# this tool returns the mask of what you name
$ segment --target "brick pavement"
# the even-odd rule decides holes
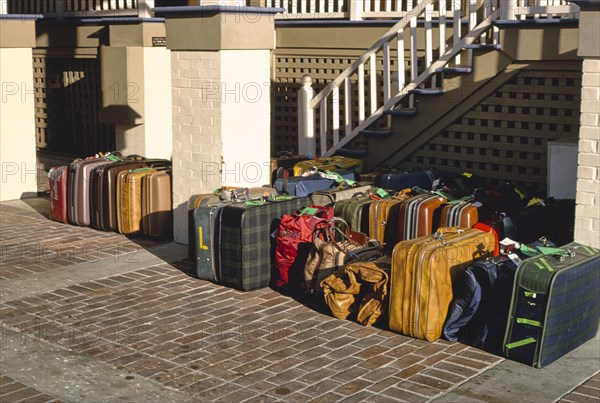
[[[600,371],[588,380],[560,399],[559,403],[595,403],[600,402]]]
[[[155,265],[113,276],[103,277],[100,269],[97,279],[0,304],[0,320],[2,327],[65,347],[93,361],[105,363],[133,375],[147,378],[203,401],[422,401],[440,396],[501,362],[501,358],[461,344],[439,340],[432,343],[395,334],[384,327],[364,327],[354,322],[338,320],[331,316],[321,301],[295,299],[268,288],[245,293],[194,278],[192,265],[187,260]],[[0,216],[2,245],[12,244],[17,236],[28,244],[49,243],[80,250],[91,244],[98,245],[94,250],[113,255],[115,244],[141,248],[155,243],[138,239],[132,240],[120,235],[54,223],[39,213],[2,205]],[[97,257],[76,256],[71,260],[40,254],[40,258],[25,262],[15,249],[3,248],[0,280],[29,275],[34,281],[36,272],[43,270],[59,270],[75,262],[88,261],[92,264]]]
[[[43,403],[58,403],[61,401],[44,394],[35,389],[22,384],[7,376],[0,376],[0,402],[20,402]]]

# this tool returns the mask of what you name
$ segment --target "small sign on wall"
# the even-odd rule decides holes
[[[155,47],[166,47],[166,37],[152,37],[152,46]]]

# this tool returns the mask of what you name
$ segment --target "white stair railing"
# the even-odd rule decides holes
[[[460,54],[464,47],[479,40],[483,43],[497,41],[497,36],[493,34],[492,21],[500,17],[500,10],[492,3],[486,12],[477,12],[478,0],[470,0],[466,10],[461,10],[461,1],[451,0],[407,0],[418,4],[352,64],[315,96],[311,85],[312,79],[308,76],[303,77],[304,84],[299,93],[299,152],[316,157],[316,137],[320,138],[320,156],[330,156],[348,143],[382,116],[384,111],[391,109],[404,99],[411,90],[429,83],[435,84],[432,79],[438,69],[453,63],[457,66],[461,64]],[[438,16],[452,15],[454,33],[451,44],[447,44],[446,19],[441,19],[438,24],[440,44],[437,61],[433,61],[434,49],[432,43],[433,31],[431,16],[435,10]],[[425,39],[424,57],[420,58],[417,46],[417,19],[424,19]],[[382,51],[383,71],[383,86],[378,85],[379,77],[376,70],[377,54]],[[462,36],[460,27],[466,21],[471,29]],[[357,110],[353,110],[353,90],[357,90]],[[392,64],[398,77],[392,84]],[[405,83],[407,60],[409,71],[409,81]],[[319,122],[318,134],[315,128],[315,120],[318,116]],[[391,48],[398,49],[393,60]],[[341,99],[343,104],[343,112],[339,113]],[[340,133],[340,121],[344,130]],[[490,38],[481,39],[490,34]],[[327,107],[332,101],[332,108]]]

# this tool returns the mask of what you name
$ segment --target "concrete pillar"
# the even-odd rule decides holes
[[[100,46],[102,101],[102,120],[116,124],[116,148],[124,154],[138,154],[153,158],[172,159],[172,113],[171,82],[169,78],[171,74],[171,52],[164,46],[165,28],[163,21],[159,19],[148,22],[129,24],[115,24],[109,26],[109,46]]]
[[[0,84],[1,88],[0,119],[0,162],[1,166],[0,201],[31,197],[35,197],[37,193],[36,147],[35,132],[35,100],[34,96],[32,48],[36,45],[35,19],[27,16],[15,15],[0,15]]]
[[[579,35],[579,42],[578,55],[583,57],[583,67],[580,134],[579,138],[576,207],[575,241],[594,247],[600,248],[600,48],[597,41],[600,36],[600,1],[587,1],[572,1],[580,6]]]
[[[191,195],[210,192],[224,184],[235,186],[259,186],[269,183],[270,137],[270,80],[271,52],[275,43],[274,14],[283,10],[250,7],[214,6],[155,8],[156,16],[166,17],[167,45],[172,52],[173,118],[173,178],[174,234],[176,242],[187,243],[187,203]]]

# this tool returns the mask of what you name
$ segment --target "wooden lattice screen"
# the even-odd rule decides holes
[[[540,190],[545,190],[547,178],[547,142],[552,140],[577,138],[579,130],[581,86],[581,67],[575,70],[524,70],[478,105],[419,150],[403,163],[402,167],[434,167],[444,170],[473,173],[489,179],[513,180],[533,185]]]
[[[99,63],[97,58],[50,57],[44,54],[34,54],[33,62],[34,68],[34,82],[36,101],[36,133],[37,147],[53,152],[75,156],[83,156],[102,151],[113,150],[115,146],[115,125],[98,122],[100,89],[99,82]]]

